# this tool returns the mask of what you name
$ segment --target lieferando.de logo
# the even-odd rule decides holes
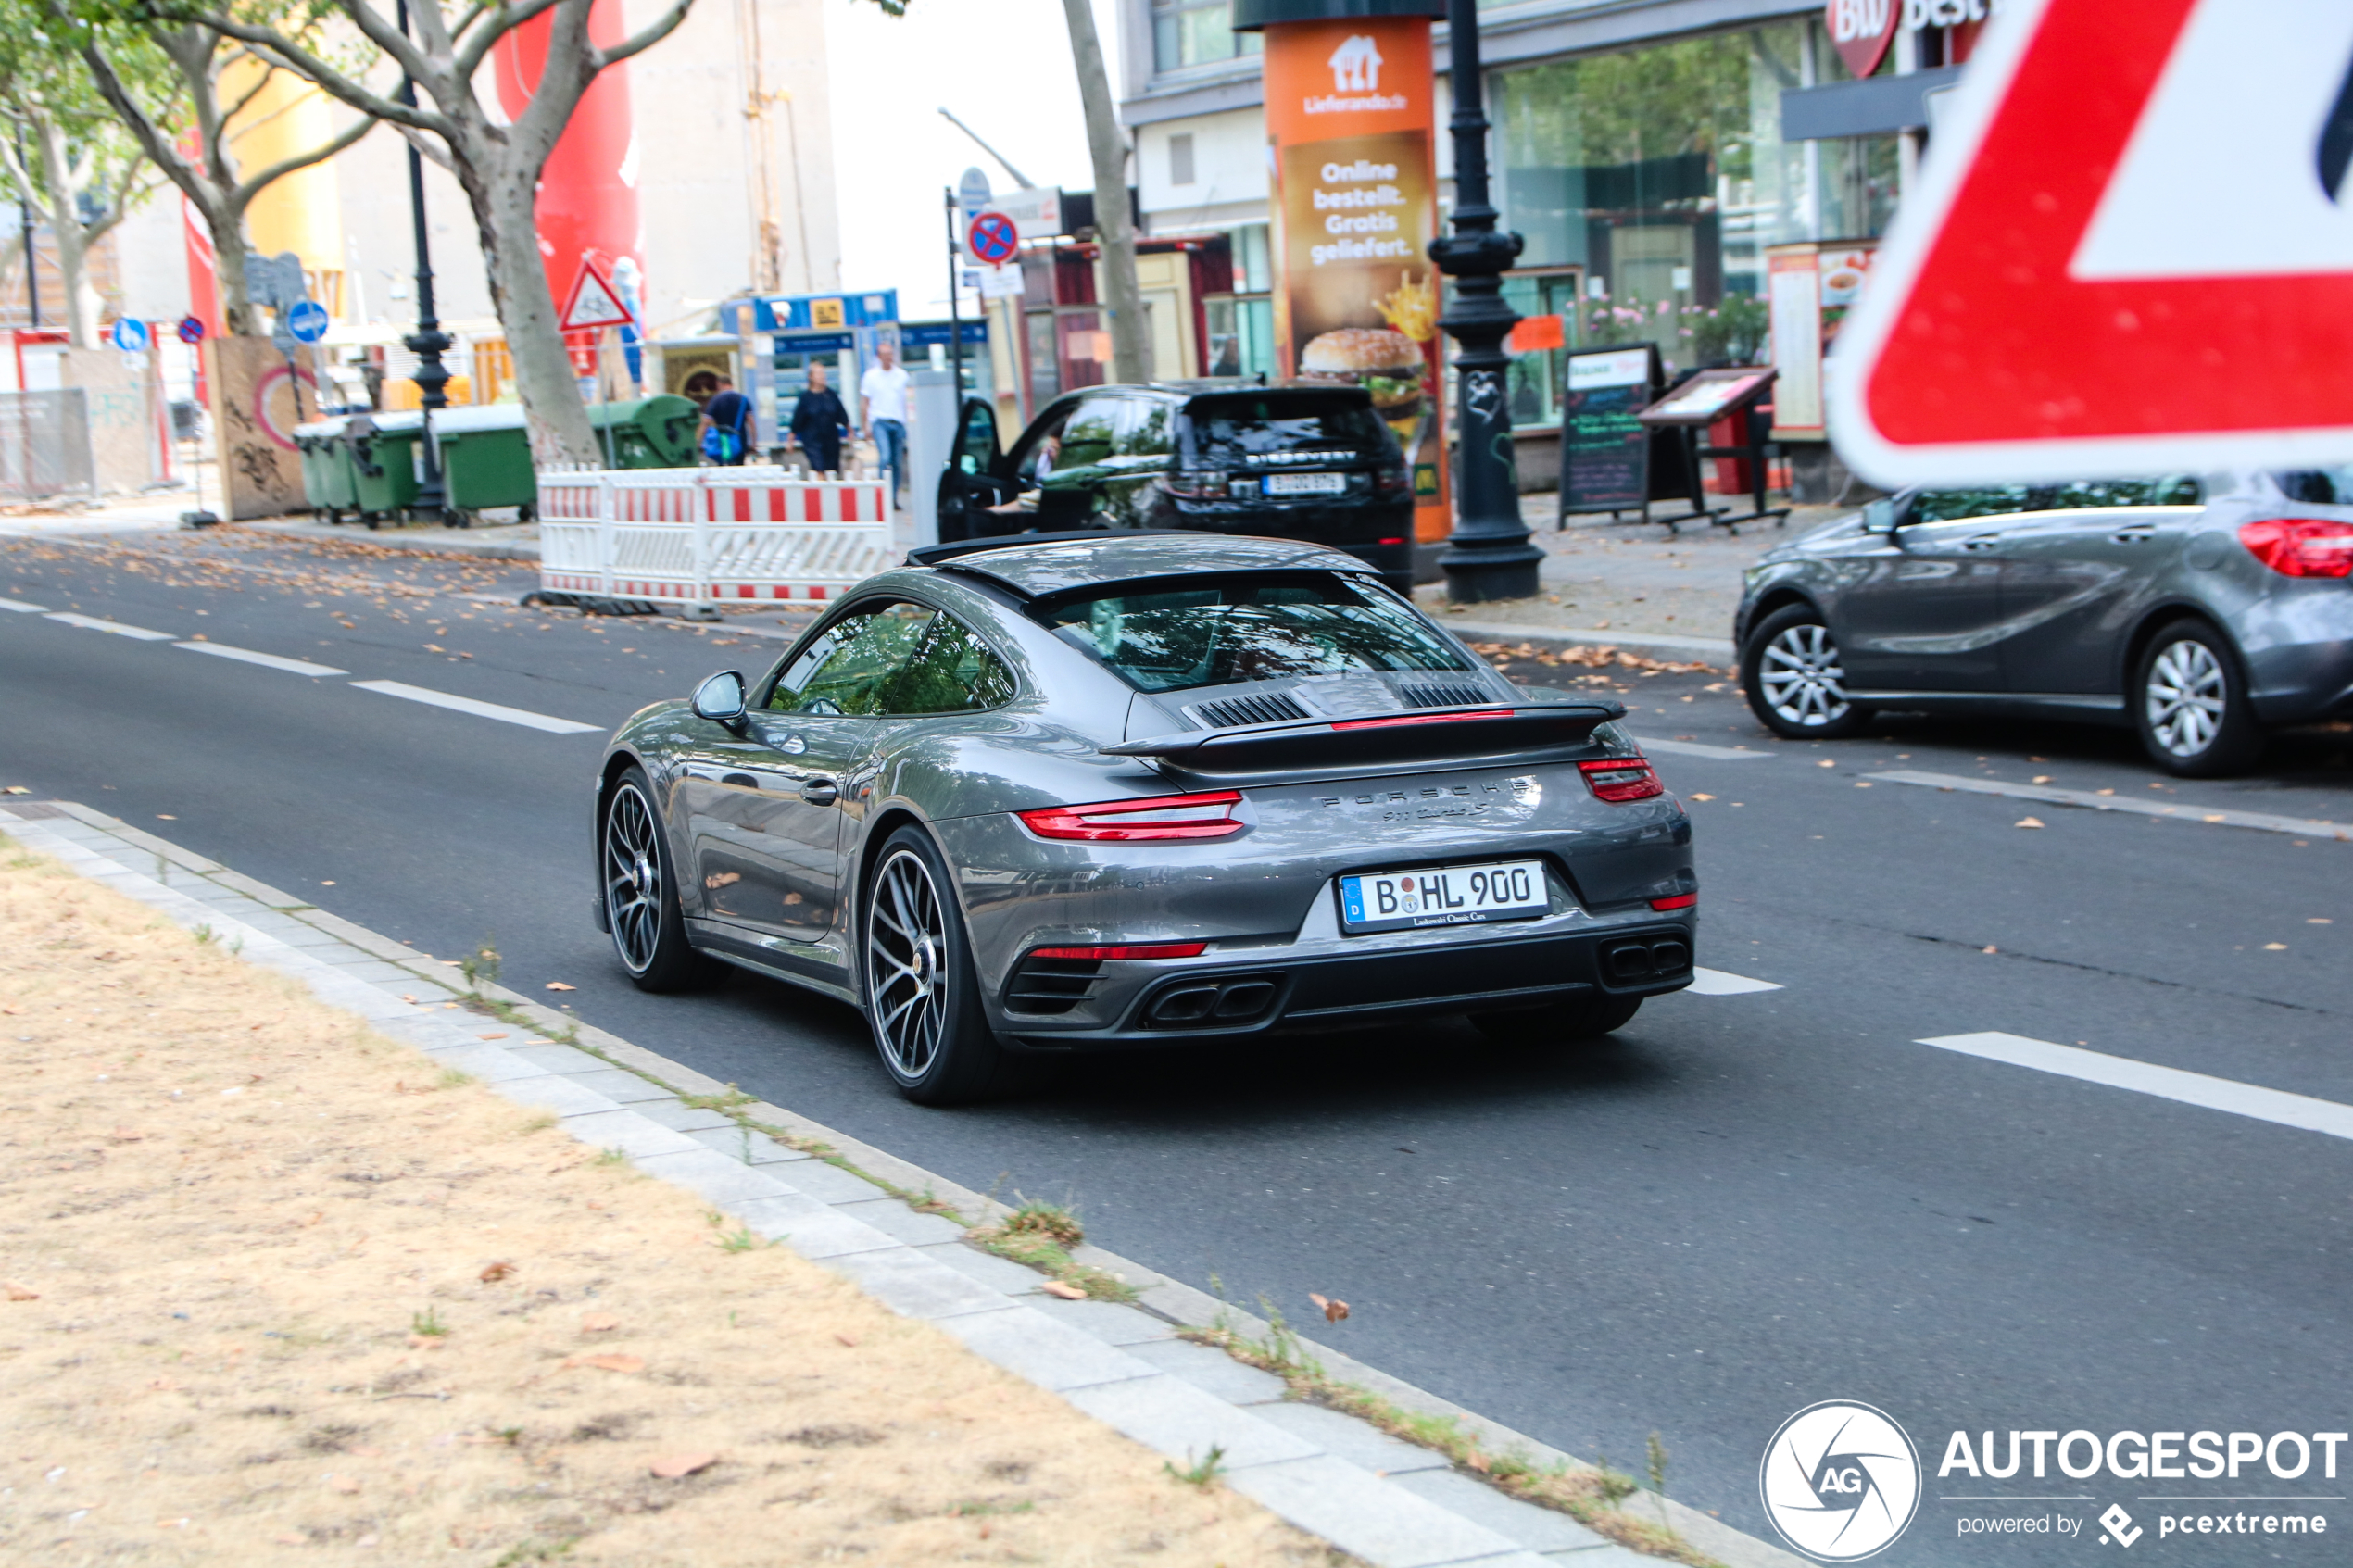
[[[1801,1553],[1824,1562],[1851,1562],[1872,1557],[1900,1537],[1914,1517],[1922,1493],[1922,1471],[1917,1451],[1905,1431],[1886,1413],[1865,1404],[1833,1400],[1812,1405],[1787,1419],[1768,1443],[1760,1470],[1760,1490],[1767,1513],[1784,1538]]]

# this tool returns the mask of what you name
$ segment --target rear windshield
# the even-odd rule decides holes
[[[1103,596],[1078,596],[1047,604],[1038,613],[1057,634],[1097,658],[1137,689],[1155,693],[1277,678],[1363,671],[1457,671],[1472,665],[1417,613],[1380,589],[1337,574],[1293,574],[1185,580],[1183,586]]]
[[[1338,457],[1398,456],[1395,438],[1366,400],[1295,394],[1232,395],[1196,399],[1189,406],[1182,428],[1180,453],[1187,463],[1216,467],[1243,467],[1255,456],[1327,449]]]

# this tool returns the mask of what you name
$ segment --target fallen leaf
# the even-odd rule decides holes
[[[479,1038],[485,1040],[498,1040],[508,1037],[507,1032],[490,1032],[480,1035]]]
[[[31,791],[26,786],[6,786],[5,793],[10,795],[29,795]]]
[[[2304,923],[2319,925],[2326,925],[2333,924],[2333,918],[2309,917]]]
[[[1039,1287],[1046,1293],[1062,1299],[1076,1300],[1087,1298],[1088,1293],[1081,1287],[1062,1280],[1048,1280]]]
[[[482,1269],[479,1277],[484,1283],[496,1283],[514,1274],[515,1269],[511,1262],[502,1261],[494,1262]]]
[[[157,820],[167,821],[178,821],[177,817],[170,814],[157,814]]]
[[[719,1456],[714,1453],[693,1453],[661,1457],[652,1461],[649,1466],[650,1472],[656,1478],[670,1479],[682,1478],[705,1469],[717,1461]]]
[[[383,1450],[371,1447],[355,1446],[346,1450],[356,1457],[370,1458],[383,1458]]]
[[[2025,829],[2042,829],[2046,825],[2037,818],[2030,816],[2020,820],[2013,825],[2019,828]]]
[[[332,1489],[346,1495],[355,1494],[359,1490],[359,1482],[357,1477],[331,1474],[326,1478],[327,1484]]]
[[[1310,1293],[1309,1299],[1323,1311],[1327,1323],[1337,1323],[1350,1317],[1350,1307],[1345,1301],[1329,1298],[1315,1293]]]
[[[5,1288],[8,1299],[12,1301],[27,1301],[40,1299],[39,1293],[27,1286],[13,1281],[0,1282]]]
[[[583,1366],[619,1373],[636,1373],[644,1371],[645,1363],[642,1358],[624,1354],[602,1354],[594,1356],[569,1358],[561,1364],[565,1370],[575,1366]]]
[[[124,1127],[119,1127],[110,1134],[110,1137],[116,1142],[132,1142],[142,1141],[145,1134]]]
[[[2272,942],[2264,945],[2264,950],[2272,951],[2286,950],[2287,945],[2284,943]]]
[[[2222,814],[2205,814],[2201,820],[2207,823],[2218,823],[2226,821],[2226,817]]]
[[[1689,798],[1700,801],[1711,801],[1717,798],[1714,795],[1695,792]]]
[[[409,1348],[415,1349],[428,1349],[436,1350],[442,1348],[445,1336],[434,1336],[410,1335],[408,1339]]]
[[[860,1342],[856,1336],[836,1331],[834,1337],[844,1346],[849,1348],[856,1348]]]
[[[1466,1462],[1475,1470],[1483,1474],[1491,1472],[1491,1461],[1482,1453],[1474,1451],[1468,1455]]]
[[[1989,945],[1982,948],[1982,953],[1989,955],[1996,954],[1999,949],[1994,946]]]
[[[1817,762],[1818,767],[1828,769],[1836,767],[1835,759],[1823,759]]]
[[[610,1313],[598,1312],[585,1315],[581,1322],[581,1330],[585,1333],[601,1333],[614,1331],[621,1325],[618,1317]]]
[[[414,995],[403,993],[401,999],[405,1002],[413,1005],[417,1003],[418,998]]]
[[[2032,782],[2036,784],[2044,784],[2051,782],[2052,776],[2048,775],[2037,775],[2032,777]]]
[[[147,1386],[151,1391],[172,1391],[181,1386],[177,1382],[168,1377],[152,1380]]]
[[[545,988],[551,991],[570,992],[576,990],[576,986],[561,982],[547,982]]]

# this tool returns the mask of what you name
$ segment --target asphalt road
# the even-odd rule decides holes
[[[1755,726],[1719,675],[1617,672],[1644,737],[1760,755],[1655,754],[1699,822],[1703,964],[1780,989],[1661,999],[1600,1049],[1510,1053],[1452,1023],[1086,1065],[1016,1102],[941,1113],[900,1101],[849,1010],[750,976],[705,997],[646,997],[626,985],[589,917],[587,793],[606,727],[730,663],[756,671],[783,649],[740,627],[575,618],[483,602],[530,586],[515,571],[177,534],[99,547],[0,540],[0,599],[347,671],[315,677],[53,619],[0,610],[0,783],[93,805],[435,955],[493,939],[518,990],[561,980],[584,1018],[977,1187],[1076,1202],[1094,1240],[1181,1278],[1307,1316],[1309,1290],[1349,1300],[1353,1318],[1318,1334],[1363,1359],[1554,1444],[1641,1473],[1650,1433],[1666,1445],[1669,1492],[1769,1537],[1755,1490],[1759,1455],[1784,1417],[1833,1397],[1874,1403],[1906,1425],[1930,1469],[1920,1517],[1885,1562],[2076,1562],[2100,1534],[1962,1538],[1962,1517],[2127,1509],[2148,1524],[2154,1493],[2343,1499],[2353,1478],[2175,1483],[1936,1477],[1952,1431],[2347,1431],[2353,1406],[2353,1140],[1916,1041],[1992,1031],[2353,1106],[2353,844],[2196,821],[2233,809],[2353,823],[2353,734],[2293,736],[2260,777],[2218,784],[2158,780],[2120,734],[1906,719],[1854,743],[1787,746]],[[2185,821],[2108,814],[1871,778],[1896,769],[2148,798],[2196,809]],[[2161,1540],[2151,1528],[2133,1556],[2196,1564],[2343,1562],[2335,1539]],[[597,727],[561,734],[357,687],[380,680]],[[1574,685],[1589,671],[1520,664],[1511,673]],[[1947,1502],[2059,1494],[2088,1501]]]

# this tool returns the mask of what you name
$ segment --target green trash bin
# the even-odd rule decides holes
[[[356,510],[372,530],[387,517],[401,519],[414,504],[417,487],[417,467],[422,415],[413,410],[351,416],[345,423],[345,438],[355,477]]]
[[[296,425],[292,435],[299,456],[307,503],[314,512],[332,524],[342,522],[345,514],[357,511],[357,477],[347,445],[344,440],[346,419],[339,416]]]
[[[598,433],[599,452],[609,466],[620,469],[681,468],[697,466],[697,430],[701,411],[692,400],[674,395],[659,395],[590,406],[591,424]]]
[[[535,474],[522,408],[511,403],[445,409],[434,416],[433,427],[446,490],[447,521],[458,527],[472,526],[480,511],[494,508],[517,507],[526,521],[531,517],[536,495]]]

